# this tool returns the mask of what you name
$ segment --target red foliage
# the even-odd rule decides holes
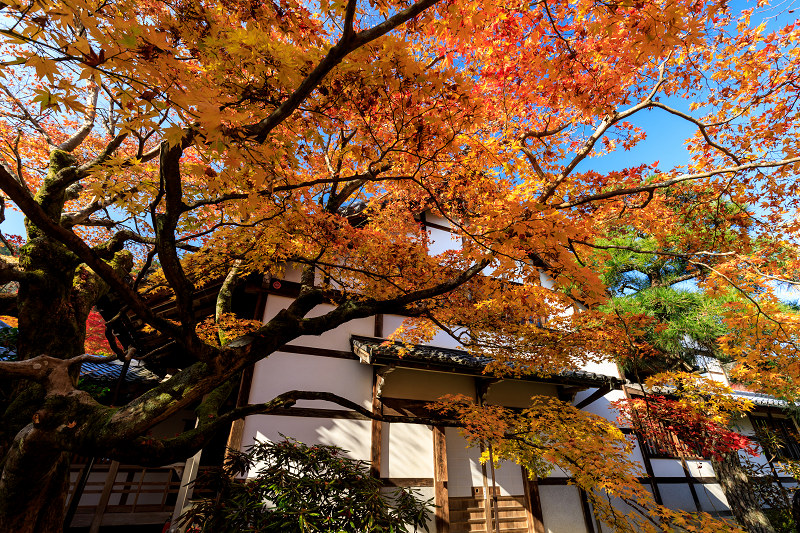
[[[113,352],[109,343],[105,336],[105,331],[106,327],[105,322],[101,315],[96,310],[92,310],[87,319],[86,326],[85,353],[96,355],[112,355]]]
[[[620,418],[632,425],[635,430],[657,448],[661,448],[665,452],[675,449],[681,449],[684,453],[697,455],[706,458],[721,459],[724,455],[741,450],[753,456],[758,456],[758,451],[754,443],[746,437],[717,422],[690,404],[677,400],[669,399],[660,395],[651,395],[645,398],[626,399],[613,403],[620,412]]]

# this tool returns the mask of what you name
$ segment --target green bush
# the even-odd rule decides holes
[[[382,482],[370,475],[367,463],[347,458],[340,448],[329,446],[308,446],[291,438],[277,443],[267,442],[256,443],[245,452],[233,452],[224,467],[207,472],[195,482],[195,492],[209,491],[217,495],[202,499],[182,517],[181,523],[187,525],[187,531],[223,533],[256,532],[391,532],[428,530],[427,520],[431,502],[422,500],[414,490],[398,488],[389,493],[382,490]],[[257,467],[255,477],[245,480],[236,478]]]

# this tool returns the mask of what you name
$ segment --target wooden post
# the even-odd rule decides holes
[[[436,509],[435,513],[436,521],[436,529],[437,533],[449,533],[449,509],[448,486],[447,487],[448,478],[446,444],[445,428],[440,426],[434,426],[433,431],[434,463],[434,493]]]
[[[171,527],[170,531],[178,532],[178,522],[188,501],[190,500],[193,492],[193,483],[196,479],[199,468],[202,449],[193,456],[188,459],[185,464],[181,480],[181,485],[177,497],[171,520]]]
[[[579,487],[579,494],[581,501],[584,520],[587,532],[590,533],[595,533],[594,522],[594,517],[589,503],[587,494],[585,490]]]
[[[232,422],[226,446],[225,457],[227,459],[231,450],[238,451],[241,449],[244,433],[245,419],[237,419]],[[246,406],[249,402],[250,395],[254,371],[254,365],[248,365],[242,372],[239,390],[237,397],[236,406],[239,407]]]
[[[103,516],[107,507],[116,478],[120,462],[116,461],[112,461],[109,467],[104,486],[99,502],[95,510],[95,513],[92,522],[90,526],[89,533],[98,533],[101,525]]]
[[[489,488],[487,470],[486,464],[482,462],[481,467],[483,485],[484,499],[485,530],[487,533],[493,530],[492,507],[492,496]],[[484,395],[488,392],[489,382],[481,379],[475,379],[476,401],[481,408],[484,404]],[[481,456],[483,456],[486,448],[483,440],[479,441]]]
[[[380,420],[372,419],[371,424],[371,465],[370,470],[372,477],[381,478],[382,433],[382,423]],[[377,367],[373,366],[372,410],[372,414],[382,414],[383,409],[382,402],[380,398],[380,392],[383,385],[384,376],[378,371]]]
[[[521,468],[523,479],[525,507],[528,521],[528,530],[532,533],[546,533],[543,522],[543,514],[541,506],[538,483],[535,477],[531,478],[527,469],[523,465]]]

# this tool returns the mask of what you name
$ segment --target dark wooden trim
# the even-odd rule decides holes
[[[608,393],[611,392],[612,388],[610,384],[601,386],[601,387],[577,404],[575,406],[576,409],[582,409],[604,396]]]
[[[434,497],[436,508],[435,512],[437,533],[449,533],[450,516],[449,518],[448,477],[446,441],[445,429],[436,425],[433,429],[434,474]]]
[[[382,434],[382,424],[381,420],[371,419],[371,454],[370,471],[372,475],[377,478],[381,477]],[[372,400],[372,414],[382,414],[383,410],[382,402],[379,393],[382,387],[384,378],[378,371],[377,367],[373,367]]]
[[[435,483],[433,478],[381,478],[383,485],[387,487],[434,487]]]
[[[426,220],[422,223],[424,223],[426,229],[428,228],[441,230],[450,233],[454,233],[453,229],[447,226],[442,225],[437,223],[431,222]]]
[[[236,401],[236,407],[248,405],[252,386],[254,371],[254,365],[249,365],[243,369]],[[231,450],[240,450],[243,441],[245,421],[244,419],[237,419],[231,423],[231,427],[229,433],[225,453],[225,460],[229,457]],[[265,312],[268,298],[268,294],[264,292],[259,292],[254,312],[253,320],[263,321],[263,317]]]
[[[681,457],[680,459],[682,468],[684,472],[684,475],[689,486],[690,492],[697,511],[703,511],[697,493],[695,486],[695,479],[692,475],[688,468],[688,465],[685,458]]]
[[[539,492],[538,479],[530,477],[529,472],[524,466],[521,466],[521,473],[523,477],[524,495],[524,501],[528,522],[528,529],[530,533],[546,533],[543,521],[543,514]]]
[[[561,477],[548,477],[537,479],[537,486],[548,486],[553,485],[557,486],[566,485],[570,484],[571,478]]]
[[[586,529],[588,533],[595,533],[594,520],[594,516],[591,509],[586,491],[582,488],[579,488],[579,495],[581,500],[581,504],[584,521]]]
[[[374,315],[374,337],[383,338],[384,336],[384,315],[381,313],[377,313],[379,314]]]
[[[264,289],[267,293],[291,298],[295,298],[299,295],[301,284],[297,282],[293,282],[276,278],[265,279]]]
[[[336,350],[287,344],[276,350],[281,352],[301,354],[353,360],[358,360],[358,357],[350,351]]]
[[[433,417],[438,416],[435,411],[428,408],[432,401],[424,400],[412,400],[408,399],[382,396],[381,399],[384,411],[384,414],[389,414],[399,416],[406,416],[410,415],[414,416]]]
[[[295,407],[290,407],[286,408],[278,409],[265,414],[272,416],[283,416],[304,417],[319,418],[342,419],[367,420],[372,420],[368,417],[358,412],[348,410]]]

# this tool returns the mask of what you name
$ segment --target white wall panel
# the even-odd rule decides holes
[[[374,335],[374,316],[350,321],[318,336],[309,335],[299,337],[291,341],[290,344],[301,346],[307,346],[334,350],[351,351],[350,338],[351,334],[370,336]],[[273,295],[268,295],[265,308],[264,323],[272,318],[280,311],[287,308],[292,302],[291,298]],[[318,306],[307,315],[308,318],[321,316],[335,308],[331,305],[326,304]]]
[[[556,396],[557,392],[555,385],[534,383],[520,380],[502,380],[502,381],[491,384],[486,395],[485,401],[490,404],[501,405],[509,407],[529,407],[533,396]]]
[[[624,393],[619,390],[613,390],[581,409],[584,411],[598,415],[612,422],[616,422],[619,414],[618,411],[611,406],[611,402],[617,401],[625,398]],[[596,389],[592,388],[577,393],[574,402],[576,404],[591,395]]]
[[[382,431],[385,441],[388,445],[388,452],[382,457],[381,472],[382,477],[401,478],[434,478],[433,467],[433,434],[429,426],[414,424],[404,424],[392,423],[390,424],[383,424]]]
[[[706,484],[702,485],[695,485],[702,510],[709,512],[721,512],[729,510],[728,503],[719,484]]]
[[[550,485],[540,485],[539,489],[545,530],[549,533],[586,533],[586,528],[583,516],[582,506],[578,489],[574,486]]]
[[[472,487],[483,487],[483,480],[480,462],[480,452],[478,448],[468,447],[467,442],[460,434],[458,429],[449,427],[445,429],[448,473],[448,496],[453,497],[472,497]]]
[[[672,509],[685,510],[683,511],[695,512],[696,508],[688,483],[671,483],[669,484],[658,484],[659,491],[661,495],[664,505]]]
[[[320,444],[337,446],[346,450],[349,457],[355,459],[368,461],[370,457],[371,443],[371,425],[369,421],[359,420],[259,415],[248,417],[245,421],[243,444],[243,449],[259,440],[281,441],[284,436],[294,438],[308,445]]]
[[[372,401],[372,367],[353,360],[341,359],[301,354],[293,354],[278,352],[255,364],[249,403],[261,403],[270,400],[279,394],[292,390],[325,391],[335,393],[370,409]],[[296,407],[308,407],[338,409],[345,409],[336,404],[320,401],[298,401]]]
[[[654,459],[651,460],[653,471],[655,477],[681,477],[685,476],[683,468],[679,459]]]
[[[440,229],[428,227],[427,229],[429,237],[429,255],[434,256],[440,254],[446,251],[461,249],[461,240],[460,236],[451,233]]]

